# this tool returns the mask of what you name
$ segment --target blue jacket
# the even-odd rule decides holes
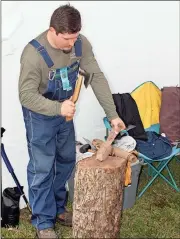
[[[169,156],[172,152],[172,146],[168,138],[166,137],[161,136],[161,135],[156,133],[156,132],[155,132],[150,131],[146,132],[148,139],[147,141],[139,140],[138,139],[136,140],[137,144],[136,147],[137,151],[143,154],[151,159],[158,160],[156,159],[161,159]]]

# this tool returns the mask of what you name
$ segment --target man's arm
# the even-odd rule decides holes
[[[116,109],[108,83],[96,60],[93,53],[91,44],[90,43],[83,35],[82,38],[83,45],[82,52],[82,58],[80,64],[81,68],[89,73],[94,73],[94,76],[91,85],[94,92],[100,104],[104,110],[107,116],[110,121],[115,118],[119,117],[116,111]]]
[[[60,115],[61,107],[61,103],[47,99],[40,94],[38,90],[41,79],[41,73],[40,69],[36,66],[36,64],[24,59],[21,63],[21,67],[19,81],[19,98],[22,105],[27,108],[35,112],[49,116],[53,116]]]

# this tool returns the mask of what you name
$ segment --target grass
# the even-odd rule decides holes
[[[158,178],[154,182],[141,198],[137,200],[135,204],[132,208],[124,210],[122,214],[121,225],[120,232],[121,238],[180,238],[180,199],[179,194],[173,189],[162,179]],[[29,213],[27,209],[21,210],[20,224],[18,229],[13,228],[6,229],[2,227],[1,232],[2,238],[34,238],[35,234],[35,229],[31,226]],[[171,171],[173,172],[178,186],[180,185],[180,161],[172,160],[170,164]],[[64,227],[56,224],[56,230],[58,234],[62,238],[72,238],[72,228]],[[140,177],[140,181],[139,190],[147,182],[147,178],[145,174],[141,173]],[[68,207],[72,206],[69,202]]]

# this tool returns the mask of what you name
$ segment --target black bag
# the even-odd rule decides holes
[[[12,187],[14,188],[8,188],[4,189],[4,190],[1,197],[1,215],[2,219],[1,223],[1,227],[16,227],[19,225],[20,211],[19,203],[20,201],[20,197],[21,195],[18,188],[16,187]]]
[[[125,123],[126,127],[129,125],[134,125],[137,127],[128,131],[129,135],[133,137],[134,139],[147,140],[147,137],[142,123],[138,109],[138,108],[135,101],[129,93],[125,93],[121,94],[117,93],[112,95],[116,108],[116,110],[119,116],[123,121]],[[117,139],[121,138],[120,137],[120,135],[118,135]]]

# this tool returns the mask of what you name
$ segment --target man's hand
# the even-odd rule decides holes
[[[111,120],[111,125],[114,131],[118,133],[122,130],[126,129],[126,127],[123,121],[119,118],[114,118],[116,119]]]
[[[73,117],[75,113],[75,104],[71,101],[72,97],[70,99],[66,100],[62,103],[61,110],[61,115],[67,117]]]

